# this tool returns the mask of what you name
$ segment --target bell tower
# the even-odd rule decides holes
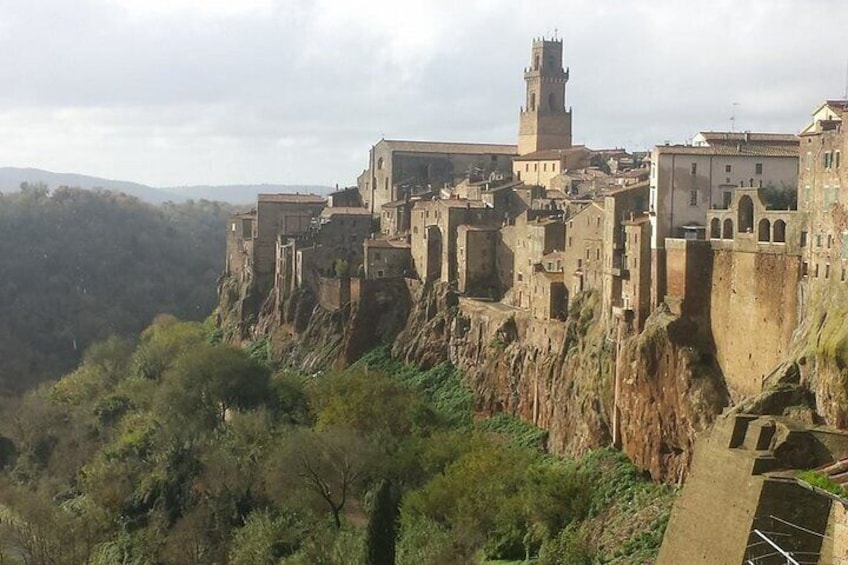
[[[518,152],[521,156],[538,150],[571,148],[572,143],[572,119],[571,110],[565,108],[565,88],[570,73],[562,68],[563,48],[562,40],[556,39],[548,40],[542,38],[533,40],[530,67],[525,69],[524,76],[526,84],[526,102],[520,113]]]

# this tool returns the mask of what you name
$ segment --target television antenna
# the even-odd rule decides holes
[[[730,118],[731,126],[731,132],[735,132],[736,116],[736,108],[741,104],[737,102],[733,102],[732,105],[732,114]]]

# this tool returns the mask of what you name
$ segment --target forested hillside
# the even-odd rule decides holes
[[[661,540],[672,498],[671,489],[645,481],[619,452],[600,450],[579,461],[565,461],[545,453],[543,431],[508,417],[475,419],[472,395],[455,369],[444,363],[426,371],[399,364],[378,348],[346,371],[306,376],[270,366],[264,341],[242,351],[216,342],[219,334],[211,324],[183,323],[162,315],[134,343],[112,338],[89,348],[80,367],[58,382],[31,392],[0,413],[0,559],[4,563],[52,564],[283,564],[454,565],[502,560],[543,564],[650,563]]]
[[[22,191],[0,196],[0,392],[19,392],[44,379],[56,378],[76,365],[84,349],[93,342],[114,335],[128,337],[139,333],[158,313],[167,312],[189,320],[201,320],[210,314],[216,303],[216,279],[222,270],[225,240],[225,218],[231,211],[230,206],[204,201],[152,206],[124,194],[61,188],[50,193],[42,186],[24,186]]]

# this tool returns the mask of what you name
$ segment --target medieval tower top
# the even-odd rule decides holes
[[[572,118],[570,109],[566,111],[565,102],[565,88],[570,73],[562,68],[563,50],[562,40],[541,38],[533,40],[530,67],[526,68],[524,74],[526,85],[526,102],[520,114],[518,150],[519,156],[541,150],[570,148],[572,144]]]

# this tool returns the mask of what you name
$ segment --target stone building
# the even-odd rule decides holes
[[[375,215],[379,215],[384,204],[396,201],[434,189],[438,189],[447,184],[452,185],[465,178],[486,178],[494,172],[508,175],[512,167],[512,159],[517,153],[516,145],[510,145],[389,140],[382,139],[370,149],[368,166],[359,177],[357,183],[363,205]]]
[[[635,240],[628,242],[626,236],[626,228],[624,222],[647,212],[649,186],[647,181],[607,191],[603,199],[604,209],[603,230],[601,256],[603,263],[602,269],[603,277],[601,288],[602,294],[602,312],[605,319],[609,318],[615,308],[630,309],[625,307],[624,285],[632,277],[642,277],[650,283],[650,270],[643,271],[641,261],[638,269],[631,270],[631,266],[641,257],[641,246],[650,249],[650,239],[645,239],[636,234]],[[641,280],[630,286],[630,292],[641,287]],[[630,297],[636,297],[632,294],[627,296],[629,302]],[[649,267],[649,262],[643,265]],[[636,327],[642,327],[637,322]]]
[[[795,563],[828,565],[843,564],[848,557],[848,547],[845,529],[845,506],[848,501],[806,484],[796,477],[797,471],[819,468],[824,474],[830,469],[845,469],[845,459],[848,455],[848,434],[838,429],[807,425],[786,417],[739,414],[718,420],[711,430],[699,435],[695,445],[691,471],[674,505],[657,559],[657,565],[701,564]],[[757,532],[765,535],[774,544],[795,556],[792,562],[781,556]]]
[[[513,161],[513,177],[531,185],[537,185],[547,188],[561,188],[562,183],[558,183],[556,179],[568,170],[585,168],[589,166],[591,151],[583,146],[576,146],[570,148],[541,150],[516,157]]]
[[[711,346],[733,399],[760,394],[766,377],[787,353],[799,318],[799,285],[801,274],[802,235],[804,228],[803,214],[797,211],[769,209],[763,195],[764,189],[747,187],[736,189],[728,210],[714,210],[707,213],[708,240],[666,238],[666,274],[667,288],[664,300],[674,313],[696,321],[700,332]]]
[[[357,186],[347,187],[330,193],[327,198],[327,206],[332,207],[362,207],[362,202]]]
[[[364,270],[365,278],[370,279],[395,278],[409,276],[411,263],[411,248],[409,243],[402,239],[365,239],[364,244]]]
[[[613,315],[629,324],[630,328],[637,333],[641,331],[650,312],[650,219],[647,214],[635,215],[622,223],[624,235],[623,244],[623,254],[620,260],[618,273],[614,267],[612,275],[621,277],[620,299],[614,299],[611,305]]]
[[[456,282],[458,277],[457,245],[458,241],[458,229],[460,225],[479,226],[499,226],[496,210],[489,208],[481,201],[454,199],[436,199],[438,200],[416,202],[412,210],[410,241],[413,266],[420,279],[425,281],[438,280],[445,282]]]
[[[526,90],[525,105],[521,108],[519,126],[518,154],[522,156],[540,151],[553,149],[558,150],[571,148],[572,142],[572,113],[565,106],[565,91],[569,76],[568,70],[563,68],[563,45],[561,40],[548,40],[542,38],[533,40],[530,65],[524,71]]]
[[[326,207],[313,222],[310,229],[299,237],[288,237],[283,234],[279,235],[276,242],[274,284],[279,305],[298,288],[305,288],[317,293],[317,285],[320,277],[335,277],[336,261],[343,260],[347,267],[347,275],[356,274],[363,263],[363,251],[362,242],[371,235],[371,213],[363,208],[334,208]]]
[[[256,237],[254,244],[254,255],[253,270],[262,295],[270,289],[275,269],[276,244],[279,237],[288,238],[297,238],[305,235],[326,204],[324,197],[310,194],[259,194],[257,202]]]
[[[565,241],[563,259],[565,283],[570,295],[574,295],[585,290],[592,289],[601,290],[604,279],[604,263],[603,259],[604,241],[604,230],[606,213],[603,206],[596,202],[591,202],[573,216],[568,218],[565,224]]]
[[[845,283],[848,264],[848,215],[846,209],[848,197],[841,187],[848,187],[848,167],[843,162],[843,154],[848,154],[848,138],[844,130],[844,120],[848,113],[848,100],[828,100],[814,112],[812,123],[802,131],[800,144],[801,164],[799,174],[799,209],[807,214],[808,232],[804,237],[807,244],[804,258],[807,265],[807,274],[810,281],[835,279]]]
[[[380,232],[384,235],[391,237],[395,236],[408,234],[410,227],[411,209],[415,202],[408,199],[404,199],[386,203],[382,205],[380,223]]]
[[[652,307],[662,301],[665,294],[665,239],[682,237],[703,238],[706,231],[706,214],[711,209],[727,209],[733,197],[734,190],[739,187],[763,187],[779,203],[792,201],[797,189],[798,169],[798,137],[791,134],[712,132],[702,132],[695,137],[692,145],[662,145],[654,148],[651,159],[650,209],[652,221]]]
[[[497,274],[497,251],[500,238],[499,226],[460,225],[457,229],[457,291],[467,296],[481,297],[498,299],[500,291]]]
[[[531,310],[534,300],[534,276],[537,272],[537,267],[546,255],[564,250],[565,231],[562,214],[550,215],[545,212],[529,210],[516,219],[513,225],[502,228],[504,242],[512,256],[512,271],[513,279],[508,287],[510,291],[506,298],[507,302],[516,307]]]
[[[229,218],[228,225],[226,243],[225,274],[232,277],[241,282],[245,282],[252,277],[253,254],[253,248],[256,235],[256,210],[249,212],[235,214]]]

